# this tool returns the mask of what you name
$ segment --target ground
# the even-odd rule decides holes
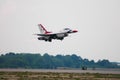
[[[0,74],[0,80],[120,80],[120,74],[109,74],[95,73],[70,73],[64,72],[66,73],[62,72],[63,73],[59,72],[27,72],[29,71],[21,72],[13,72],[9,71],[11,72],[7,71],[1,71]]]

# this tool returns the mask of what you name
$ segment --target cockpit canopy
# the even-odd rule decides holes
[[[72,30],[69,28],[65,28],[59,32],[65,32],[70,33]]]
[[[72,30],[69,28],[64,28],[64,30]]]
[[[72,31],[70,28],[64,28],[63,31],[68,32],[68,33]]]

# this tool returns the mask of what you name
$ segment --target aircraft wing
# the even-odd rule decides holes
[[[58,34],[65,34],[67,32],[62,32],[60,33],[56,33],[44,34],[35,34],[38,36],[54,36]]]
[[[38,36],[53,36],[57,34],[55,34],[35,34]]]

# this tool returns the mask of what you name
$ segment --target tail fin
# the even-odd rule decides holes
[[[38,24],[40,31],[42,34],[47,34],[52,32],[47,31],[43,26],[42,24]]]

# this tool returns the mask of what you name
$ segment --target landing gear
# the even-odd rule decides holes
[[[50,42],[52,42],[52,39],[47,40]]]
[[[52,42],[52,39],[47,40],[47,39],[44,41],[48,42],[46,41]]]
[[[64,38],[62,38],[64,37],[60,38],[61,42]]]
[[[47,41],[47,39],[44,40]]]

